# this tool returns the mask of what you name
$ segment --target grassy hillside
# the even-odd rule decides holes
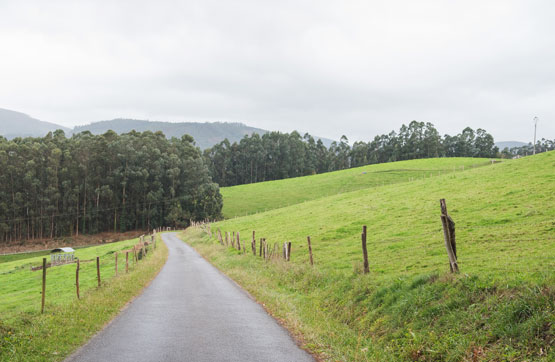
[[[440,159],[426,159],[396,162],[372,165],[316,175],[221,188],[224,201],[223,215],[227,218],[247,215],[292,205],[307,201],[347,192],[357,190],[403,182],[413,181],[438,176],[442,174],[457,172],[491,164],[490,159],[472,158],[444,158]]]
[[[410,182],[368,188],[339,194],[246,217],[241,217],[214,224],[212,230],[238,231],[249,240],[252,230],[272,244],[293,241],[292,262],[267,262],[223,248],[197,231],[189,230],[184,237],[217,265],[249,290],[275,314],[294,330],[301,333],[308,348],[331,360],[424,360],[428,361],[493,360],[521,361],[555,358],[555,151],[536,156]],[[456,223],[457,245],[461,274],[454,276],[449,274],[439,214],[439,198],[446,198],[449,212]],[[370,274],[362,276],[360,238],[362,225],[368,225]],[[308,266],[306,235],[312,236],[315,268]],[[249,187],[256,189],[253,194],[263,193],[256,184],[243,187],[243,196],[250,197]],[[447,160],[426,160],[428,168]],[[268,192],[273,192],[271,183],[266,183]]]
[[[115,263],[114,252],[127,249],[139,241],[136,239],[76,250],[75,255],[81,260],[80,277],[80,299],[76,299],[75,276],[76,264],[70,264],[48,268],[47,272],[45,313],[40,314],[42,271],[31,271],[31,266],[42,265],[42,257],[30,253],[29,258],[0,262],[0,361],[25,361],[30,360],[53,361],[61,360],[86,341],[120,311],[122,307],[150,281],[165,262],[167,255],[167,250],[162,242],[158,242],[159,248],[137,264],[130,259],[130,272],[125,274],[125,256],[119,255],[118,261],[119,273],[115,278]],[[100,256],[102,286],[97,288],[95,256]]]

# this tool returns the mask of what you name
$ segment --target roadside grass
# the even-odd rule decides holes
[[[130,257],[130,272],[125,274],[125,256],[119,255],[118,262],[118,277],[115,277],[115,266],[114,251],[126,249],[139,241],[136,239],[77,250],[76,254],[82,261],[100,256],[102,286],[98,288],[96,282],[96,262],[81,263],[80,278],[80,290],[81,298],[77,301],[75,289],[75,264],[47,268],[46,306],[44,314],[40,314],[41,288],[42,271],[30,272],[30,265],[40,265],[41,257],[35,257],[0,264],[0,361],[27,361],[31,360],[52,361],[62,360],[99,330],[117,314],[133,296],[137,295],[154,277],[166,261],[168,250],[158,235],[157,248],[154,253],[148,253],[146,258],[134,266]]]
[[[265,262],[249,253],[243,255],[232,249],[223,247],[196,228],[188,229],[182,237],[250,292],[303,340],[304,346],[326,360],[355,361],[490,361],[555,360],[555,151],[535,156],[413,182],[372,188],[340,194],[258,214],[212,224],[212,230],[239,231],[248,245],[254,229],[258,239],[264,236],[270,244],[293,241],[292,262],[275,261]],[[439,214],[439,198],[446,198],[449,212],[456,223],[457,249],[461,274],[449,274]],[[362,225],[368,225],[368,245],[371,273],[363,276],[360,237]],[[306,238],[309,234],[312,239],[315,267],[308,265]]]
[[[370,165],[339,171],[308,176],[220,188],[224,200],[223,213],[226,218],[238,217],[288,206],[341,193],[374,187],[418,180],[443,175],[447,173],[456,173],[473,168],[491,165],[491,160],[482,158],[439,158],[435,159],[423,159]]]

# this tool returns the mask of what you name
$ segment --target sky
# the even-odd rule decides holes
[[[26,113],[36,118],[70,127],[119,117],[165,121],[239,121],[255,127],[286,132],[295,130],[333,139],[346,135],[350,141],[371,140],[375,135],[388,132],[414,120],[434,123],[440,133],[457,134],[466,126],[486,129],[498,141],[518,140],[527,142],[533,139],[533,117],[538,116],[538,138],[555,139],[555,1],[472,0],[404,1],[337,1],[319,0],[151,1],[0,0],[0,107]]]

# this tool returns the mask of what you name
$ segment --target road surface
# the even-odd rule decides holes
[[[162,238],[169,249],[168,260],[158,275],[139,297],[86,345],[65,361],[113,361],[117,362],[162,361],[236,361],[240,362],[287,361],[314,361],[310,355],[298,347],[285,329],[271,317],[244,291],[205,260],[190,247],[172,234],[163,234]]]

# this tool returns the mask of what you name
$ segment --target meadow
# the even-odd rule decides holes
[[[302,339],[304,346],[325,360],[397,361],[402,360],[453,361],[503,360],[510,361],[555,359],[555,151],[515,160],[423,178],[416,177],[388,185],[370,181],[367,188],[334,194],[315,197],[310,201],[259,213],[259,203],[253,201],[249,216],[235,218],[212,224],[211,229],[238,233],[250,243],[252,231],[272,245],[289,241],[293,243],[291,262],[268,261],[218,245],[214,237],[210,238],[197,228],[186,231],[183,238],[243,286]],[[443,238],[439,204],[439,198],[446,198],[449,213],[456,223],[457,249],[460,274],[450,274]],[[270,199],[289,198],[289,190],[282,196],[272,182],[242,186],[242,199],[251,199],[267,192]],[[370,274],[362,274],[361,234],[363,225],[367,225]],[[408,169],[411,162],[419,162],[412,169],[445,169],[449,159],[406,161],[403,168]],[[308,263],[306,236],[311,236],[315,263],[313,268]],[[341,184],[339,175],[326,174],[318,176],[338,177],[334,184]],[[295,178],[295,184],[312,183]]]
[[[226,218],[242,216],[284,207],[351,191],[433,177],[448,173],[455,173],[473,168],[490,165],[490,159],[457,157],[436,159],[432,162],[426,159],[377,164],[309,176],[220,188],[224,201],[223,213]]]
[[[44,314],[41,313],[42,270],[31,271],[31,267],[42,266],[42,258],[46,257],[49,263],[50,258],[41,252],[26,254],[27,258],[19,259],[5,256],[0,264],[0,361],[17,361],[34,360],[57,361],[63,359],[76,348],[84,343],[120,311],[122,307],[148,283],[157,273],[166,260],[167,250],[164,244],[158,240],[156,251],[149,253],[146,258],[134,264],[131,254],[129,260],[129,273],[125,273],[125,254],[118,254],[118,276],[115,275],[115,252],[127,249],[138,243],[138,238],[102,245],[75,250],[75,256],[80,259],[80,299],[77,299],[75,281],[76,263],[47,268],[46,289],[45,295],[46,299]],[[96,256],[100,257],[101,287],[97,286],[96,263]]]

